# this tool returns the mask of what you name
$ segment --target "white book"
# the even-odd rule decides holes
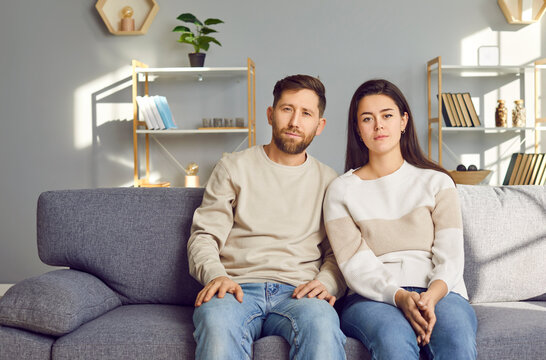
[[[141,116],[145,122],[148,129],[151,130],[156,129],[153,120],[152,122],[152,117],[148,110],[148,105],[147,103],[142,96],[137,96],[136,99],[140,113]]]
[[[166,128],[166,127],[157,109],[155,102],[153,98],[149,96],[144,97],[148,103],[148,105],[154,119],[155,125],[156,123],[157,128],[162,130]]]

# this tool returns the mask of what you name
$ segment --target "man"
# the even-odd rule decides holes
[[[208,182],[202,204],[195,212],[188,248],[190,273],[205,286],[195,301],[194,321],[197,359],[248,359],[252,357],[252,343],[261,336],[280,335],[290,343],[290,359],[345,359],[345,337],[339,327],[339,319],[333,307],[336,298],[344,292],[345,285],[326,237],[322,220],[322,203],[327,186],[336,176],[335,172],[306,153],[305,149],[324,128],[326,121],[323,117],[326,102],[324,86],[318,79],[304,75],[294,75],[281,80],[275,85],[273,106],[267,109],[268,122],[272,127],[272,141],[268,144],[224,156],[216,166]]]

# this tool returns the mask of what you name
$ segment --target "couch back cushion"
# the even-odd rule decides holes
[[[195,209],[201,204],[203,189],[195,188],[114,188],[104,189],[50,191],[41,194],[38,201],[37,220],[38,249],[41,260],[48,265],[68,267],[95,275],[118,293],[123,304],[154,303],[192,305],[201,286],[189,275],[186,246]]]
[[[458,185],[463,220],[465,247],[465,268],[464,277],[470,301],[475,303],[526,300],[532,298],[546,299],[546,186],[480,186]]]

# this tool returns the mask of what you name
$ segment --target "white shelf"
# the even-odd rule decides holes
[[[525,70],[534,70],[534,65],[509,65],[487,66],[448,65],[441,65],[442,72],[446,74],[455,74],[464,77],[494,77],[504,75],[517,74],[521,74],[525,72]],[[431,69],[431,72],[438,72],[438,67]]]
[[[517,132],[529,130],[529,131],[533,131],[536,129],[533,127],[446,127],[445,125],[441,127],[443,132],[479,132],[498,133],[513,132]]]
[[[243,129],[220,129],[200,130],[196,129],[162,130],[145,130],[141,129],[136,131],[137,134],[143,134],[164,135],[168,135],[191,134],[201,134],[224,133],[243,133],[248,134],[249,131],[247,127]]]
[[[229,78],[246,77],[248,71],[247,67],[175,67],[153,68],[148,68],[138,67],[134,69],[136,73],[141,74],[139,81],[144,81],[143,75],[147,74],[152,77],[170,77],[180,79],[191,79],[199,81],[209,78]]]

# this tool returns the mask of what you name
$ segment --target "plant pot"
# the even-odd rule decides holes
[[[189,56],[190,64],[191,67],[203,67],[204,65],[206,53],[189,53],[188,56]]]

